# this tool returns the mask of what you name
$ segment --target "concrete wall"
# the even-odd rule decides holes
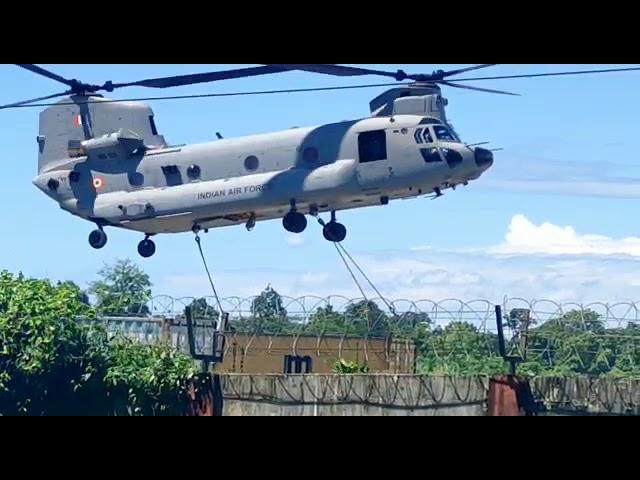
[[[433,416],[438,415],[453,416],[481,416],[485,412],[489,379],[481,377],[457,378],[404,375],[295,375],[291,376],[275,375],[221,375],[221,385],[224,397],[224,416]]]
[[[591,415],[626,415],[633,416],[640,415],[640,380],[618,380],[599,378],[580,377],[576,378],[551,378],[542,377],[532,379],[531,386],[534,396],[539,403],[540,415],[586,416]]]
[[[485,416],[487,412],[488,393],[490,381],[489,377],[449,377],[402,375],[255,375],[221,374],[220,381],[224,402],[223,415],[228,416]],[[588,378],[535,378],[529,383],[538,408],[538,415],[640,415],[640,380],[619,380]]]

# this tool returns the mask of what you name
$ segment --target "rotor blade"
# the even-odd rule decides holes
[[[471,78],[455,79],[456,82],[463,81],[495,80],[504,79],[531,78],[576,75],[588,74],[607,73],[617,72],[640,71],[640,67],[630,67],[628,68],[602,69],[598,70],[587,70],[577,71],[557,72],[533,74],[512,75],[506,76],[484,77]]]
[[[457,84],[446,81],[439,81],[438,83],[452,87],[465,89],[479,91],[489,93],[493,93],[507,95],[516,96],[520,96],[520,94],[513,93],[505,91],[488,89]]]
[[[346,90],[375,88],[386,87],[393,87],[399,85],[396,83],[386,83],[382,84],[374,84],[343,86],[323,87],[292,89],[252,91],[185,95],[172,96],[144,97],[100,100],[100,104],[109,103],[117,103],[137,101],[139,102],[148,101],[178,100],[191,99],[212,98],[265,95],[280,94],[287,94],[313,92],[322,92]],[[68,105],[79,105],[97,103],[94,101],[89,100],[81,102],[57,103],[42,103],[27,105],[23,105],[19,104],[9,108],[29,108]],[[399,84],[407,86],[411,84]]]
[[[456,70],[447,71],[442,74],[442,78],[443,78],[456,75],[470,71],[486,68],[498,65],[499,64],[483,64],[470,67],[469,67]]]
[[[0,109],[14,108],[27,105],[39,101],[51,99],[68,95],[72,92],[66,91],[61,93],[60,93],[23,101],[5,105],[0,106]]]
[[[37,74],[41,75],[64,84],[70,87],[74,87],[74,82],[47,70],[32,64],[15,64],[18,66],[25,69]]]
[[[288,70],[270,66],[262,66],[260,67],[254,67],[214,72],[193,74],[140,80],[135,82],[112,84],[112,88],[120,88],[133,86],[137,86],[155,88],[165,88],[189,85],[231,79],[242,78],[283,72]]]
[[[271,66],[287,70],[295,70],[338,76],[353,76],[376,75],[390,77],[400,81],[408,78],[407,74],[402,71],[393,72],[377,70],[343,66],[331,64],[272,64]]]

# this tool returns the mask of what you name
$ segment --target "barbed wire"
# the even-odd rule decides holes
[[[495,303],[485,299],[465,300],[452,298],[435,301],[426,299],[421,300],[368,298],[377,308],[375,312],[382,318],[398,317],[401,322],[403,318],[414,322],[414,315],[427,315],[432,326],[445,326],[452,322],[467,322],[484,331],[496,331]],[[608,328],[623,328],[630,324],[640,324],[640,302],[618,302],[614,303],[594,302],[584,304],[569,302],[563,303],[548,299],[530,300],[514,297],[505,297],[500,304],[502,311],[506,313],[516,310],[528,310],[532,325],[540,325],[550,320],[557,319],[570,312],[574,312],[579,318],[587,319],[590,312],[597,314],[600,322],[606,324]],[[98,314],[111,317],[154,317],[174,318],[184,315],[185,308],[199,300],[207,303],[199,312],[202,317],[210,318],[218,316],[218,309],[214,307],[215,301],[214,297],[174,297],[166,295],[159,295],[152,298],[144,304],[132,305],[113,303],[106,309],[97,308]],[[342,313],[365,302],[365,298],[350,298],[338,295],[324,297],[308,295],[299,297],[279,296],[281,309],[285,312],[283,316],[302,325],[309,322],[319,309],[331,308],[333,312]],[[228,297],[220,299],[224,311],[228,313],[233,321],[254,317],[256,313],[255,303],[259,296],[248,297]],[[386,306],[386,302],[393,307],[393,314]]]
[[[406,373],[413,371],[445,373],[486,372],[504,367],[498,342],[495,303],[484,299],[466,301],[454,298],[439,300],[378,299],[350,298],[336,295],[327,297],[311,296],[296,297],[278,296],[270,305],[262,296],[221,298],[222,309],[229,315],[229,326],[226,332],[225,358],[232,357],[233,371],[248,371],[255,355],[272,362],[272,369],[280,368],[283,355],[312,356],[329,361],[347,358],[387,371]],[[563,371],[589,373],[634,372],[640,375],[640,302],[593,302],[586,304],[505,297],[499,306],[510,356],[520,357],[525,367],[534,371]],[[163,295],[135,307],[115,305],[98,312],[98,319],[106,324],[110,331],[123,333],[144,342],[152,342],[168,337],[174,347],[188,351],[185,309],[192,306],[198,350],[207,351],[214,345],[214,327],[219,313],[213,298],[175,297]]]

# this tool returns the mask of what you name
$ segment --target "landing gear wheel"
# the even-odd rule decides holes
[[[103,230],[97,229],[90,233],[89,238],[89,243],[92,248],[97,249],[101,249],[106,245],[107,241],[107,235]]]
[[[283,227],[289,232],[298,234],[304,232],[307,227],[307,221],[306,217],[302,214],[298,212],[289,212],[283,219]]]
[[[148,258],[154,255],[156,250],[155,244],[152,240],[146,239],[138,243],[138,252],[140,256],[144,258]]]
[[[345,240],[347,233],[346,227],[343,225],[335,221],[331,221],[324,226],[323,231],[323,235],[326,240],[335,243],[339,243]]]

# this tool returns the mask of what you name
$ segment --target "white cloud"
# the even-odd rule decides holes
[[[445,250],[434,248],[356,253],[352,255],[381,293],[388,299],[437,302],[447,299],[457,298],[467,302],[480,299],[499,304],[506,297],[533,300],[547,299],[558,302],[618,302],[640,300],[640,238],[619,239],[577,232],[573,227],[544,223],[537,225],[522,215],[516,215],[512,219],[501,244],[488,247],[462,250]],[[344,267],[336,261],[311,269],[304,261],[288,264],[286,269],[264,269],[216,272],[214,277],[222,297],[250,297],[258,294],[269,284],[283,295],[291,297],[316,296],[323,297],[340,295],[350,298],[361,298],[361,293]],[[157,279],[154,291],[174,296],[207,296],[211,295],[206,276],[186,273]],[[376,297],[375,293],[364,279],[356,272],[367,296]]]
[[[538,254],[561,255],[610,255],[619,254],[640,257],[640,238],[634,237],[619,239],[614,239],[604,236],[592,234],[578,234],[572,226],[559,226],[549,223],[537,225],[533,223],[523,215],[517,215],[512,218],[504,243],[495,247],[488,249],[489,254]]]
[[[292,297],[296,297],[314,294],[324,296],[335,294],[354,294],[347,282],[346,286],[340,282],[333,282],[335,272],[297,272],[296,270],[286,271],[274,269],[262,269],[250,271],[216,271],[213,278],[220,297],[235,297],[246,298],[259,295],[269,284],[281,294]],[[168,295],[172,297],[205,297],[213,295],[206,274],[169,274],[155,282],[154,293],[160,295]]]

